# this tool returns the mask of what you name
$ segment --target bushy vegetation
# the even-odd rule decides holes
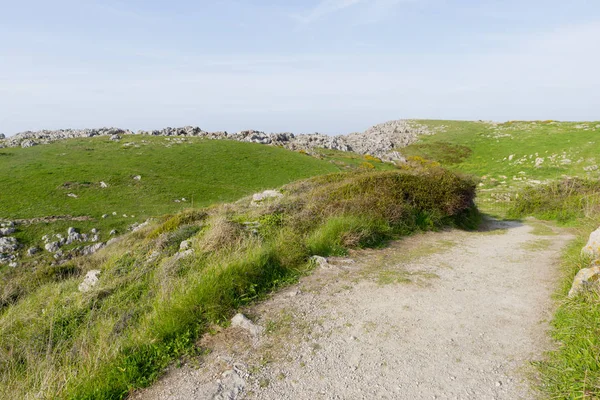
[[[211,324],[227,322],[237,307],[260,298],[267,292],[290,282],[311,268],[310,256],[340,254],[352,247],[376,246],[388,239],[420,230],[436,229],[446,225],[473,226],[479,222],[473,204],[475,184],[470,180],[439,168],[329,174],[282,187],[283,197],[264,200],[260,205],[253,204],[249,198],[200,210],[190,210],[158,220],[146,227],[130,234],[91,257],[78,258],[58,267],[39,267],[30,274],[38,277],[23,295],[6,304],[0,314],[0,393],[11,393],[13,398],[114,399],[123,398],[134,389],[149,385],[172,360],[197,352],[196,340]],[[91,269],[101,270],[99,285],[82,294],[77,288],[84,274]],[[182,240],[189,241],[193,254],[178,251]]]
[[[558,180],[565,176],[600,179],[600,143],[597,138],[600,133],[600,122],[513,121],[502,123],[496,123],[468,121],[448,121],[422,120],[418,123],[428,126],[436,134],[420,137],[418,142],[398,151],[406,156],[417,156],[438,162],[446,168],[479,177],[478,206],[484,211],[504,213],[503,204],[508,197],[529,186]]]
[[[600,399],[600,291],[586,291],[572,298],[567,297],[574,277],[580,269],[589,267],[591,260],[580,253],[590,233],[600,225],[600,182],[577,179],[568,179],[524,190],[514,202],[509,214],[514,217],[535,216],[542,219],[555,220],[560,223],[572,225],[577,232],[577,239],[571,243],[563,258],[563,275],[562,284],[557,294],[559,304],[552,323],[553,327],[552,336],[557,342],[556,349],[548,353],[545,361],[537,363],[542,381],[541,389],[549,398],[564,399]]]
[[[535,216],[541,219],[555,220],[562,223],[575,222],[581,219],[596,219],[600,213],[600,181],[594,180],[586,180],[578,178],[571,178],[553,182],[540,186],[527,188],[519,193],[518,197],[514,201],[508,216],[518,217],[529,215]]]

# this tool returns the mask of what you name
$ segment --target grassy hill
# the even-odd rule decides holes
[[[513,195],[525,187],[562,178],[564,176],[575,176],[596,179],[600,178],[600,122],[513,121],[499,124],[483,122],[422,120],[418,122],[438,132],[431,136],[424,136],[416,143],[400,150],[405,156],[420,157],[434,160],[451,169],[480,177],[479,196],[485,207],[491,201],[506,199],[506,194]]]
[[[13,398],[74,399],[122,399],[135,388],[149,386],[174,359],[197,352],[196,339],[214,324],[226,322],[237,307],[260,298],[267,292],[287,283],[311,269],[311,255],[326,256],[344,254],[347,248],[379,245],[387,239],[448,225],[472,227],[478,215],[471,207],[476,188],[472,181],[437,167],[384,171],[370,171],[329,174],[283,186],[280,197],[253,204],[248,197],[235,203],[192,210],[157,219],[147,226],[129,234],[90,257],[80,257],[59,265],[40,264],[33,268],[15,267],[19,274],[4,282],[4,293],[11,292],[0,310],[0,393],[11,393]],[[87,272],[99,271],[99,281],[95,287],[83,292],[77,289]]]
[[[189,207],[198,207],[234,200],[260,190],[277,187],[296,180],[316,175],[339,171],[340,167],[324,160],[274,147],[248,143],[176,138],[126,136],[119,142],[113,142],[105,138],[67,140],[25,149],[17,148],[0,148],[0,219],[29,219],[39,217],[71,215],[91,217],[89,221],[61,221],[23,226],[15,236],[27,245],[38,244],[44,234],[65,233],[68,226],[72,226],[86,232],[93,228],[99,228],[101,239],[106,239],[112,228],[123,233],[130,224],[143,221],[149,217],[173,213]],[[107,183],[108,187],[101,187],[101,182]]]

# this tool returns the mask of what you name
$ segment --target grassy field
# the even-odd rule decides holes
[[[437,161],[448,168],[477,176],[481,179],[479,189],[479,205],[484,209],[505,211],[502,202],[523,188],[559,179],[565,176],[575,176],[596,179],[600,178],[600,122],[513,121],[499,124],[483,122],[422,120],[418,121],[436,131],[435,135],[422,137],[420,141],[399,151],[407,157],[423,157]]]
[[[174,359],[201,351],[195,345],[197,338],[214,324],[226,322],[240,305],[259,299],[267,292],[292,281],[311,268],[310,255],[344,254],[347,248],[377,246],[386,240],[420,230],[434,229],[449,225],[470,228],[478,223],[478,213],[472,208],[476,185],[472,181],[440,168],[392,170],[329,174],[290,184],[282,188],[283,197],[265,200],[260,206],[252,205],[248,197],[235,203],[192,210],[161,218],[142,229],[124,236],[117,242],[90,257],[76,258],[63,265],[40,265],[29,273],[25,281],[9,281],[13,295],[0,311],[0,393],[10,393],[13,399],[121,399],[136,388],[150,385]],[[88,292],[78,292],[78,286],[86,272],[95,269],[101,271],[98,285]],[[182,241],[187,241],[188,251],[180,250]]]

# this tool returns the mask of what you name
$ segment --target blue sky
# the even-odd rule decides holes
[[[343,133],[363,130],[376,123],[398,118],[600,120],[600,0],[286,0],[159,1],[155,0],[0,0],[0,132],[11,134],[26,130],[115,126],[137,130],[194,124],[206,130],[258,129],[268,131]]]

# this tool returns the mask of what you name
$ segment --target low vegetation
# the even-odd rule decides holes
[[[296,279],[311,268],[310,255],[342,254],[350,247],[377,246],[386,240],[420,230],[437,229],[447,224],[467,228],[478,224],[478,214],[474,206],[475,182],[438,167],[424,168],[420,166],[412,169],[329,174],[290,184],[282,188],[283,197],[269,198],[257,204],[246,198],[234,203],[189,210],[163,217],[128,235],[92,256],[77,258],[61,265],[40,265],[28,272],[31,279],[6,283],[16,292],[0,313],[0,393],[11,393],[13,398],[112,399],[123,398],[134,389],[149,385],[170,362],[198,351],[196,340],[213,324],[225,324],[237,307],[260,298],[270,291]],[[99,283],[88,292],[78,292],[78,285],[89,270],[100,270]]]
[[[569,224],[577,233],[577,239],[573,241],[563,256],[563,273],[562,284],[557,293],[558,307],[552,323],[553,327],[552,335],[556,342],[556,349],[548,353],[544,361],[537,363],[542,382],[541,389],[549,398],[564,399],[600,399],[600,291],[586,291],[572,298],[567,297],[573,279],[580,269],[589,267],[591,260],[580,253],[590,233],[600,225],[600,184],[596,181],[589,181],[578,179],[569,179],[527,189],[515,200],[509,214],[514,217],[535,216],[541,219],[555,220],[563,224]]]
[[[282,185],[311,176],[339,171],[340,167],[329,162],[271,146],[223,140],[205,140],[197,138],[155,137],[126,136],[119,142],[114,142],[105,137],[63,140],[51,144],[25,148],[1,148],[0,168],[0,219],[32,219],[51,216],[89,217],[85,220],[39,221],[23,224],[15,235],[24,246],[43,245],[40,238],[47,234],[66,233],[67,227],[74,227],[85,233],[97,227],[101,240],[108,240],[110,231],[125,232],[131,224],[143,222],[148,218],[176,212],[191,207],[200,207],[234,200],[257,191]]]
[[[443,166],[452,170],[473,175],[480,178],[478,185],[478,207],[484,211],[503,217],[512,197],[524,188],[560,180],[564,177],[578,177],[588,179],[600,179],[600,164],[598,135],[600,134],[600,122],[515,121],[503,123],[464,121],[420,120],[419,123],[426,126],[437,134],[420,137],[419,141],[399,151],[406,156],[416,156],[439,162]]]

